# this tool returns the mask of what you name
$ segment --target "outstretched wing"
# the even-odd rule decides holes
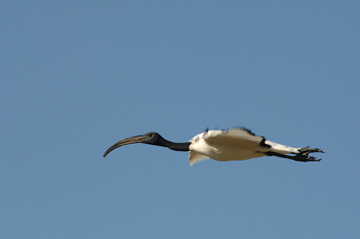
[[[265,138],[260,136],[255,135],[245,128],[233,128],[225,131],[215,130],[209,130],[197,135],[191,140],[189,161],[191,165],[206,158],[210,158],[221,161],[238,160],[244,160],[246,159],[264,156],[265,155],[259,152],[267,151],[269,146],[265,143]]]
[[[224,131],[209,131],[204,133],[203,138],[205,141],[212,145],[222,145],[233,146],[243,148],[252,148],[260,146],[269,147],[271,147],[269,145],[265,144],[265,138],[260,136],[257,136],[250,131],[250,130],[243,128],[231,128],[231,129]]]
[[[255,135],[249,130],[245,128],[232,128],[226,131],[217,131],[216,134],[209,134],[208,136],[204,136],[204,140],[210,144],[217,145],[226,145],[244,149],[255,149],[259,152],[266,152],[270,151],[279,153],[284,154],[292,153],[296,154],[300,152],[300,148],[296,148],[276,143],[265,139],[265,137]]]

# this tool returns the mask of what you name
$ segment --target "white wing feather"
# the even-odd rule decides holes
[[[204,133],[203,138],[206,141],[210,144],[215,144],[233,146],[237,146],[241,145],[242,148],[248,148],[256,146],[259,146],[260,143],[263,139],[263,137],[254,135],[248,130],[241,128],[233,128],[226,131],[209,131]]]
[[[190,151],[189,154],[190,154],[189,157],[189,162],[191,167],[194,163],[196,163],[202,161],[206,159],[209,159],[209,157],[201,154],[199,153],[193,152],[195,151]]]

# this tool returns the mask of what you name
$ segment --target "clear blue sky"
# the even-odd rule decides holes
[[[13,239],[70,238],[281,238],[360,238],[360,162],[359,158],[360,86],[360,1],[143,1],[4,1],[0,10],[0,116],[0,237]],[[109,146],[126,137],[156,131],[174,142],[184,142],[206,129],[224,129],[236,126],[244,126],[272,141],[296,147],[319,147],[326,151],[320,163],[301,163],[274,157],[266,157],[239,162],[220,162],[209,160],[189,166],[187,153],[141,144],[131,145],[115,150],[104,159],[102,155]]]

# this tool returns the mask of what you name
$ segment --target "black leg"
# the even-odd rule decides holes
[[[291,159],[297,161],[303,162],[314,161],[321,161],[321,159],[322,158],[318,159],[312,156],[309,156],[309,153],[318,152],[324,153],[323,151],[317,148],[313,148],[309,149],[308,147],[304,147],[299,150],[300,152],[297,154],[293,156],[281,154],[279,153],[268,151],[270,152],[266,152],[266,155],[271,156],[276,156],[278,157]]]

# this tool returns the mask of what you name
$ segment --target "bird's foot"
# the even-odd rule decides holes
[[[294,156],[293,157],[292,159],[296,161],[306,162],[311,161],[317,161],[317,162],[322,160],[320,157],[319,159],[312,156],[309,156],[309,153],[320,152],[320,153],[324,153],[325,152],[318,148],[314,148],[304,147],[299,150],[300,152]]]

